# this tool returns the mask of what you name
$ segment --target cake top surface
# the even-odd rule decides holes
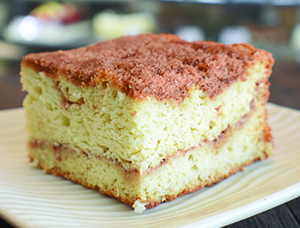
[[[44,72],[55,79],[62,75],[75,84],[79,86],[95,86],[99,83],[107,83],[130,96],[136,99],[141,99],[153,96],[158,100],[172,99],[180,102],[189,95],[188,91],[194,86],[200,89],[209,97],[213,98],[224,91],[230,84],[239,79],[246,80],[247,76],[247,69],[257,61],[266,61],[266,66],[267,74],[270,74],[273,61],[272,55],[264,50],[256,49],[252,46],[247,44],[238,44],[230,45],[220,44],[208,41],[201,41],[191,42],[185,41],[174,35],[168,34],[143,34],[136,36],[131,36],[123,37],[112,40],[99,42],[88,46],[72,50],[30,54],[23,58],[22,66],[29,66],[40,72]]]

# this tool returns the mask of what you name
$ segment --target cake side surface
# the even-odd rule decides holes
[[[264,159],[272,154],[272,142],[265,141],[264,136],[264,131],[267,126],[264,122],[266,113],[262,106],[256,102],[255,107],[251,113],[226,132],[226,138],[217,143],[207,142],[203,142],[197,147],[175,157],[169,161],[146,174],[126,170],[120,165],[104,157],[95,156],[95,155],[81,151],[76,148],[69,148],[62,145],[53,145],[53,142],[46,142],[29,146],[29,155],[33,162],[44,169],[50,174],[62,176],[75,182],[94,189],[98,189],[101,193],[116,197],[125,203],[132,205],[142,205],[148,209],[156,206],[165,201],[171,201],[181,196],[198,190],[206,186],[210,186],[234,174],[255,161]]]
[[[84,151],[89,151],[98,155],[103,155],[111,159],[117,160],[129,169],[136,169],[140,172],[145,172],[149,168],[153,168],[160,164],[166,157],[170,157],[180,150],[187,150],[198,145],[203,140],[213,140],[230,125],[234,125],[244,115],[250,111],[250,104],[260,83],[268,77],[264,72],[265,65],[260,63],[252,67],[247,81],[237,81],[226,91],[212,100],[200,90],[196,89],[190,91],[191,95],[179,106],[170,102],[158,101],[153,98],[137,102],[125,94],[106,86],[99,85],[95,87],[82,88],[64,80],[54,82],[51,78],[36,72],[31,68],[23,68],[22,79],[24,87],[29,93],[24,102],[29,130],[29,141],[49,139],[61,144],[71,144]]]

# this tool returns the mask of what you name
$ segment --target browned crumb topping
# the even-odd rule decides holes
[[[267,52],[253,47],[247,44],[224,45],[206,41],[191,42],[183,41],[179,37],[168,34],[142,34],[144,35],[122,37],[114,40],[104,41],[85,47],[67,51],[59,51],[48,53],[29,54],[23,58],[22,66],[29,66],[40,72],[44,72],[55,79],[61,74],[78,86],[95,86],[99,83],[107,83],[136,99],[141,99],[152,96],[159,100],[172,99],[181,102],[184,98],[188,96],[188,91],[194,86],[200,89],[212,99],[216,96],[221,93],[235,81],[239,79],[246,80],[246,69],[257,61],[266,61],[266,73],[270,74],[273,61],[271,54]]]
[[[199,143],[199,146],[203,146],[202,142],[210,146],[213,153],[216,153],[213,151],[223,146],[231,133],[236,130],[240,129],[246,123],[249,118],[255,111],[254,100],[250,101],[250,111],[241,118],[238,122],[231,126],[230,125],[224,130],[220,133],[218,137],[211,141],[206,139]],[[193,146],[188,149],[184,150],[185,149],[178,149],[175,153],[168,156],[164,157],[156,167],[149,167],[147,171],[142,175],[147,175],[149,174],[158,168],[164,165],[173,159],[179,156],[184,156],[190,151],[195,149],[197,147]],[[75,151],[70,148],[66,145],[62,144],[54,145],[53,144],[52,148],[55,154],[57,161],[63,161],[62,153],[75,153]],[[110,160],[113,163],[123,168],[126,172],[131,173],[141,174],[137,168],[125,168],[119,160],[115,159],[109,158],[105,156],[106,150],[104,150],[104,155],[95,155],[97,158]],[[271,134],[271,130],[267,124],[263,129],[264,136],[263,140],[268,143],[273,141]],[[30,148],[38,148],[43,149],[46,142],[39,140],[34,140],[29,143]],[[89,157],[90,152],[86,152],[82,150],[81,153],[87,157]]]

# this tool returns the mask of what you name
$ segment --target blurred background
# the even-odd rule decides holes
[[[61,1],[57,2],[37,0],[0,0],[0,109],[20,107],[25,93],[21,91],[19,80],[20,63],[23,55],[33,52],[53,51],[60,49],[65,50],[87,45],[95,42],[124,35],[148,32],[161,33],[171,33],[176,34],[187,40],[210,40],[225,43],[235,43],[240,42],[249,43],[258,48],[262,48],[271,52],[276,60],[273,73],[271,91],[274,95],[279,94],[275,99],[271,96],[270,101],[300,110],[300,0],[224,0],[166,1],[110,0],[105,1],[87,0]]]
[[[269,101],[281,105],[300,110],[300,0],[188,0],[184,1],[168,0],[141,1],[111,0],[104,1],[96,0],[79,0],[54,2],[38,0],[0,0],[0,110],[12,108],[21,107],[23,99],[26,93],[22,91],[19,73],[22,56],[32,52],[39,52],[52,51],[60,49],[65,50],[87,45],[95,42],[124,35],[148,32],[161,33],[171,33],[176,34],[187,40],[210,40],[225,43],[243,42],[252,44],[256,47],[265,49],[273,54],[275,61],[271,78],[270,97]],[[291,201],[291,205],[299,205],[300,198]],[[6,223],[0,219],[0,227],[11,227]],[[236,227],[245,227],[245,224],[253,224],[242,221]],[[272,219],[277,217],[277,209],[273,209],[270,214],[275,214]],[[258,217],[263,219],[258,221],[269,221],[268,217]]]

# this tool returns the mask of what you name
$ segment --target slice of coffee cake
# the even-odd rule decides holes
[[[194,42],[187,42],[173,35],[144,34],[137,36],[130,36],[102,42],[73,50],[48,53],[30,54],[24,57],[21,66],[21,81],[28,94],[24,101],[29,135],[28,149],[30,161],[50,174],[59,175],[105,194],[115,197],[132,206],[138,212],[154,207],[165,201],[171,201],[178,197],[212,185],[233,174],[255,161],[264,159],[270,155],[272,150],[272,138],[266,120],[265,104],[269,95],[269,78],[273,61],[271,54],[246,44],[227,45],[204,41]]]

